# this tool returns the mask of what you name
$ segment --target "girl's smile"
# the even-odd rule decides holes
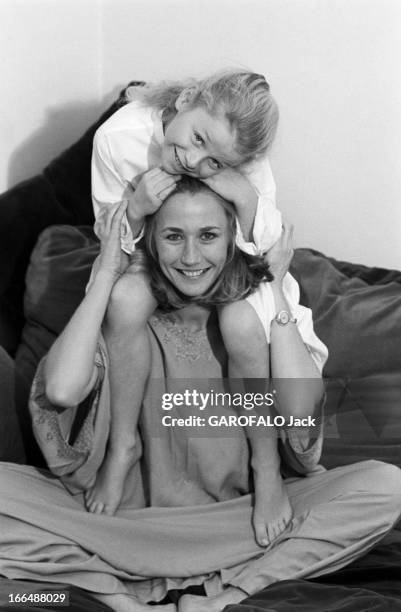
[[[199,178],[206,178],[215,174],[223,168],[238,166],[241,162],[240,156],[236,151],[236,134],[222,114],[213,116],[202,107],[188,108],[184,107],[165,125],[165,138],[162,149],[162,166],[165,171],[174,174],[187,174]]]

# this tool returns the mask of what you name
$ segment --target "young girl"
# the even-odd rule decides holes
[[[213,190],[234,204],[237,216],[237,245],[246,253],[263,255],[281,234],[281,216],[275,207],[275,185],[266,155],[275,135],[278,118],[277,108],[264,77],[250,72],[228,71],[202,80],[135,88],[127,92],[129,102],[100,127],[94,138],[92,177],[93,200],[96,218],[95,231],[99,232],[111,203],[124,199],[128,200],[127,214],[123,222],[122,249],[131,255],[143,235],[146,216],[156,211],[184,173],[204,180]],[[148,277],[133,263],[115,285],[111,298],[104,330],[110,354],[110,382],[113,401],[111,432],[107,455],[94,485],[86,494],[87,509],[92,512],[114,514],[121,500],[125,477],[129,467],[138,455],[136,427],[149,368],[150,350],[146,322],[158,304],[151,292]],[[257,291],[253,296],[219,309],[219,324],[229,359],[229,377],[234,378],[265,378],[269,371],[269,322],[264,319],[264,296]],[[264,547],[283,530],[291,517],[291,508],[281,480],[276,445],[263,438],[250,436],[253,456],[255,495],[253,522],[257,542]],[[196,280],[208,271],[197,268],[196,254],[188,253],[181,273]],[[132,355],[132,361],[122,360],[127,351]],[[267,479],[266,473],[275,475]]]

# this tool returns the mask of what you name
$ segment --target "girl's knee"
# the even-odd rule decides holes
[[[218,310],[219,324],[223,339],[234,337],[242,342],[255,345],[258,341],[262,341],[266,342],[266,340],[262,324],[256,312],[252,306],[244,300],[223,306]]]
[[[114,321],[121,322],[125,321],[134,323],[136,321],[145,323],[154,311],[157,305],[156,301],[152,294],[149,280],[146,274],[142,272],[128,272],[121,276],[115,284],[112,291],[107,313],[108,321]]]

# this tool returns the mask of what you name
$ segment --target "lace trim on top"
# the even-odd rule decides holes
[[[176,319],[172,313],[162,313],[158,311],[150,318],[150,323],[160,337],[163,342],[169,343],[174,345],[177,360],[195,362],[200,359],[211,360],[213,356],[205,328],[195,331],[182,326]]]

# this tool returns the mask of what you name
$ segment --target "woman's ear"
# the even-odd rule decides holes
[[[192,103],[197,92],[196,86],[191,86],[183,89],[177,98],[175,103],[175,107],[178,112],[183,110],[187,110]]]

